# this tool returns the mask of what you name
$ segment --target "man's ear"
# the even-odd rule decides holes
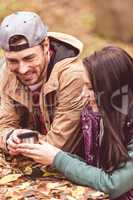
[[[44,54],[46,54],[49,50],[50,49],[49,38],[47,36],[42,43]]]

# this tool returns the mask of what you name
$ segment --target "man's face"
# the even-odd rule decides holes
[[[42,76],[46,63],[46,56],[44,52],[42,47],[39,45],[36,46],[31,48],[29,48],[16,52],[13,51],[9,52],[5,52],[5,57],[7,62],[7,66],[10,70],[10,71],[14,73],[19,80],[25,85],[29,86],[35,84],[41,80]]]

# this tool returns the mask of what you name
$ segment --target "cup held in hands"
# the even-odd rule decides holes
[[[28,144],[32,143],[30,144],[37,143],[38,143],[39,138],[38,135],[39,137],[39,132],[37,131],[28,131],[30,132],[25,132],[21,134],[18,136],[22,143],[30,143]]]

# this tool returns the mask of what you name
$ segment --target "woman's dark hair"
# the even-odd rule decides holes
[[[128,112],[132,105],[133,89],[133,60],[131,56],[125,51],[123,49],[111,46],[108,46],[88,57],[83,60],[83,62],[88,72],[96,98],[99,109],[102,115],[104,127],[104,132],[100,149],[100,166],[106,171],[110,172],[115,169],[118,168],[128,160],[130,159],[128,155],[127,149],[128,141],[126,134],[124,130],[126,119]]]

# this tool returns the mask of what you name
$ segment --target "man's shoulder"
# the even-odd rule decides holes
[[[62,70],[62,75],[66,75],[67,77],[67,75],[71,77],[80,76],[82,79],[83,74],[85,74],[86,73],[85,68],[81,59],[77,59],[72,62],[68,64],[67,65],[65,69],[66,70]]]
[[[86,70],[83,64],[81,59],[78,59],[74,61],[73,62],[68,64],[61,72],[59,78],[59,83],[60,81],[61,85],[64,85],[65,83],[65,85],[76,80],[76,82],[80,84],[87,83],[88,83],[88,76],[86,74]]]
[[[82,60],[79,58],[73,61],[73,62],[69,64],[69,70],[72,71],[70,70],[75,71],[84,71],[84,66]]]
[[[60,71],[66,73],[75,72],[79,72],[84,71],[84,66],[82,60],[79,58],[74,59],[72,62],[67,62],[67,61],[66,59],[66,64],[65,62],[61,68],[60,66]]]

